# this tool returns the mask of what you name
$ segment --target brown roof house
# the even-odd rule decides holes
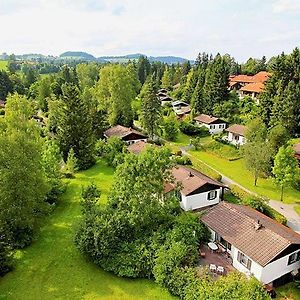
[[[175,183],[165,183],[165,193],[168,193],[172,191],[176,191],[176,193],[179,198],[181,207],[186,211],[204,208],[214,205],[218,203],[222,200],[224,190],[226,186],[219,182],[189,167],[179,165],[172,169],[172,174],[175,180]]]
[[[226,122],[216,117],[204,114],[201,114],[193,118],[195,122],[195,123],[199,125],[199,126],[203,126],[209,129],[210,134],[215,134],[222,133],[226,127]]]
[[[127,149],[128,151],[135,154],[139,154],[143,151],[149,147],[158,147],[157,145],[145,142],[145,141],[142,140],[135,143],[131,144],[127,147]]]
[[[120,125],[116,125],[116,126],[110,128],[104,132],[104,136],[107,138],[114,136],[118,137],[124,141],[125,143],[129,145],[135,143],[139,141],[142,141],[147,142],[148,137],[140,132],[134,129],[126,127]]]
[[[300,267],[300,235],[291,229],[278,223],[274,220],[255,210],[247,206],[233,204],[225,202],[222,202],[211,208],[207,209],[201,219],[210,229],[212,240],[217,242],[221,248],[227,252],[231,258],[233,267],[247,275],[252,275],[265,284],[274,284],[275,286],[282,283],[284,279],[291,277],[297,273]]]
[[[235,124],[226,129],[227,133],[228,131],[227,141],[236,146],[244,145],[246,141],[245,137],[246,129],[247,129],[246,126],[237,124]]]

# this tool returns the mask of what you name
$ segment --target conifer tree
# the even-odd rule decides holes
[[[154,86],[155,84],[151,77],[144,85],[141,94],[142,107],[141,108],[141,122],[143,127],[147,132],[152,139],[158,132],[161,121],[162,113],[161,104],[156,94]]]
[[[95,163],[94,154],[94,147],[95,141],[89,104],[85,100],[80,94],[78,87],[73,84],[65,84],[63,87],[63,95],[59,101],[57,109],[58,118],[57,123],[57,136],[64,159],[66,160],[70,149],[73,148],[75,155],[78,160],[78,165],[79,169],[86,169]]]

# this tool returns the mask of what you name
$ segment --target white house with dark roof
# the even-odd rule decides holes
[[[246,130],[247,129],[246,126],[237,124],[234,124],[226,129],[226,130],[228,133],[227,140],[232,144],[237,146],[244,145],[246,142],[245,136]]]
[[[210,116],[205,114],[201,114],[195,117],[194,116],[194,120],[197,125],[207,127],[211,135],[212,134],[218,134],[223,132],[226,127],[226,122],[223,120],[213,116]]]
[[[178,191],[177,195],[180,199],[180,204],[183,210],[188,211],[208,207],[214,205],[218,203],[222,200],[223,196],[224,190],[226,186],[219,182],[189,167],[183,166],[177,166],[172,169],[172,174],[175,180],[175,183],[166,183],[165,188],[165,193],[173,191]]]
[[[222,202],[217,205],[208,209],[201,218],[202,222],[207,225],[211,232],[211,239],[216,242],[231,257],[233,267],[249,276],[252,275],[265,284],[270,284],[277,286],[300,271],[300,235],[291,229],[281,224],[259,212],[247,206],[233,204],[225,202]]]
[[[141,141],[147,142],[148,137],[142,133],[134,129],[126,127],[120,125],[116,125],[116,126],[110,128],[104,132],[104,138],[108,138],[113,136],[118,137],[124,141],[125,143],[129,145]]]

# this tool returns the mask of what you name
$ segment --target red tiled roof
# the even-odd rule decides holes
[[[207,176],[200,172],[188,167],[184,166],[177,166],[172,169],[172,174],[175,179],[175,183],[180,183],[182,188],[181,190],[182,194],[186,195],[186,196],[205,185],[205,184],[209,184],[214,185],[220,187],[226,187],[223,184]],[[165,188],[165,192],[170,191],[176,188],[176,184],[168,183],[166,183]]]
[[[247,206],[233,204],[225,202],[222,202],[207,210],[205,215],[201,219],[205,224],[227,241],[233,245],[253,260],[262,266],[265,266],[275,258],[283,251],[292,244],[296,244],[300,246],[300,235],[289,228],[280,224],[261,213]],[[260,227],[256,227],[258,220],[261,226]]]
[[[194,119],[194,120],[205,124],[218,123],[226,123],[226,122],[216,117],[207,115],[205,114],[201,114],[197,116]]]
[[[243,87],[241,87],[241,91],[253,92],[260,93],[264,88],[264,84],[260,82],[254,82],[256,83],[251,83],[247,84]]]
[[[234,133],[241,136],[245,136],[246,128],[246,126],[237,124],[235,124],[231,126],[226,129],[227,133],[228,132]]]
[[[258,73],[253,76],[254,83],[255,82],[259,83],[257,82],[264,83],[271,75],[271,73],[264,71],[262,71]]]
[[[230,81],[233,82],[251,83],[254,82],[253,77],[254,76],[242,75],[238,75],[232,78],[230,78]]]
[[[116,126],[110,128],[104,132],[104,135],[108,137],[115,136],[122,138],[132,133],[134,133],[141,136],[146,138],[146,136],[138,131],[131,128],[125,127],[120,125],[116,125]]]

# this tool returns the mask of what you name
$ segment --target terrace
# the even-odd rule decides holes
[[[200,254],[199,267],[208,266],[208,267],[212,264],[218,266],[216,267],[220,266],[224,268],[224,272],[223,275],[225,275],[232,271],[236,270],[235,269],[232,265],[232,260],[228,253],[223,251],[221,247],[219,245],[219,249],[215,251],[213,251],[206,245],[202,245],[199,252]],[[216,277],[221,274],[219,274],[216,272],[210,272]]]

